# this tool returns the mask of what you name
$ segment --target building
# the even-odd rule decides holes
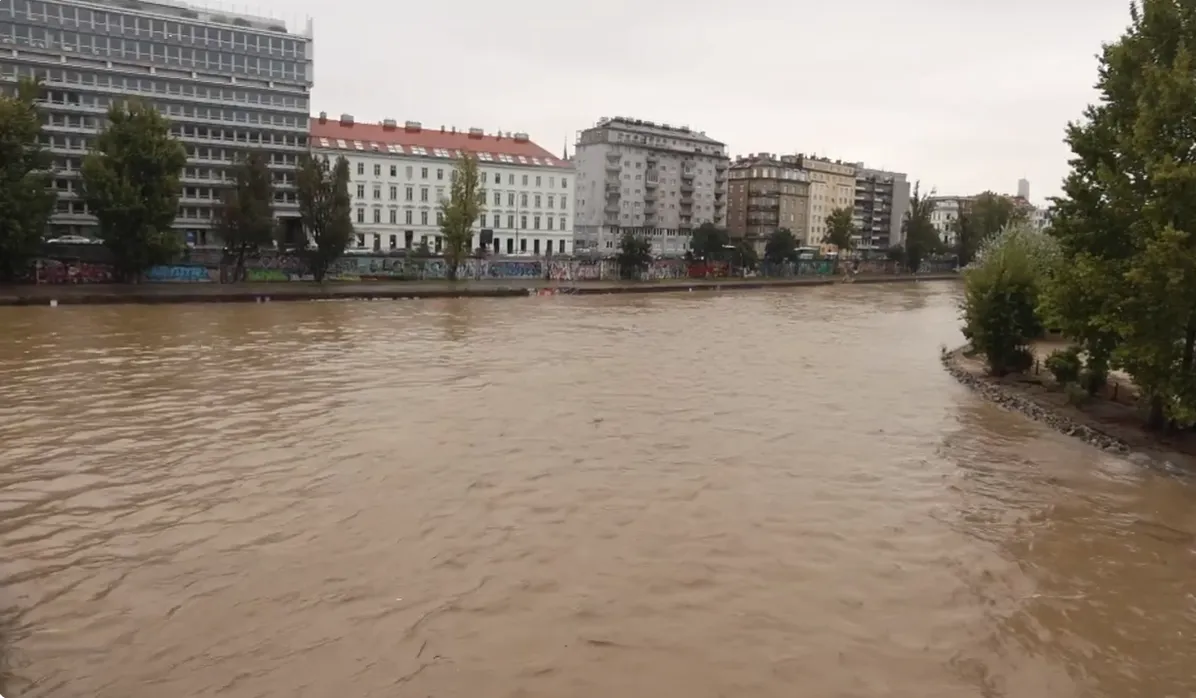
[[[483,231],[490,231],[494,241],[485,247],[499,254],[541,256],[573,252],[572,204],[574,179],[572,166],[530,141],[527,133],[485,134],[482,129],[424,128],[420,122],[357,123],[351,114],[333,120],[322,114],[310,121],[312,152],[332,158],[344,155],[349,161],[357,247],[378,250],[407,250],[426,244],[434,253],[442,250],[440,201],[448,198],[455,162],[465,151],[477,156],[485,188],[486,205],[480,216],[471,250],[483,246]]]
[[[933,226],[946,246],[953,247],[958,243],[958,231],[957,222],[961,213],[967,212],[974,198],[969,196],[935,196],[929,198],[933,206],[930,218]]]
[[[807,236],[803,239],[806,245],[819,246],[827,233],[826,218],[831,212],[839,208],[854,209],[856,189],[856,169],[854,165],[832,160],[799,154],[796,158],[797,166],[809,173],[810,189],[807,216],[809,223]]]
[[[298,211],[292,176],[298,158],[308,147],[309,92],[313,76],[313,51],[310,21],[303,34],[293,33],[280,21],[158,0],[0,0],[0,87],[8,91],[23,77],[40,77],[45,85],[45,139],[54,157],[54,184],[59,193],[58,208],[50,223],[53,235],[94,233],[95,221],[78,197],[80,165],[112,102],[134,97],[147,99],[173,121],[173,132],[185,146],[188,156],[176,227],[194,245],[220,244],[210,232],[225,187],[231,185],[230,170],[239,154],[252,147],[267,150],[276,183],[276,215],[293,230],[297,227]]]
[[[645,236],[651,241],[654,254],[681,255],[688,249],[690,231],[708,221],[719,226],[725,225],[727,158],[724,144],[690,128],[621,117],[601,119],[595,126],[579,133],[573,160],[577,174],[575,230],[577,250],[605,255],[615,253],[623,231]]]
[[[729,166],[727,226],[730,238],[749,240],[761,255],[768,237],[777,229],[788,228],[799,240],[807,238],[810,184],[808,173],[798,167],[796,158],[792,156],[777,156],[767,153],[759,153],[740,158]]]
[[[1030,197],[1030,182],[1026,179],[1023,178],[1018,180],[1017,185],[1017,197],[1028,201]]]
[[[855,246],[861,250],[885,250],[903,242],[903,222],[909,208],[910,194],[910,185],[905,174],[869,169],[857,164],[855,179],[854,222],[858,235]]]

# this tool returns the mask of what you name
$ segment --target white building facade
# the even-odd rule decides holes
[[[615,254],[622,234],[629,231],[650,240],[654,255],[681,256],[689,249],[690,231],[708,222],[724,228],[726,221],[726,196],[729,161],[724,144],[687,127],[676,127],[642,120],[619,117],[605,118],[579,134],[573,161],[578,180],[575,201],[576,250],[605,256]]]
[[[958,230],[957,223],[961,210],[965,210],[973,197],[947,196],[938,196],[929,198],[933,206],[930,219],[940,238],[947,247],[954,247],[958,241]]]
[[[484,135],[481,129],[424,129],[419,122],[356,123],[350,114],[333,121],[323,114],[311,121],[312,152],[332,159],[344,155],[350,163],[350,192],[356,236],[354,247],[383,252],[418,249],[425,244],[430,252],[439,253],[443,248],[440,202],[449,198],[455,161],[468,151],[478,158],[487,202],[476,224],[470,249],[484,247],[500,256],[544,257],[573,254],[573,200],[575,181],[571,165],[530,141],[526,133]]]

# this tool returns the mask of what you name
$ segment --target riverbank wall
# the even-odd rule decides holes
[[[981,361],[967,358],[965,354],[966,346],[950,351],[943,349],[940,357],[945,370],[963,385],[987,400],[1007,410],[1020,413],[1061,433],[1080,439],[1101,450],[1122,454],[1131,453],[1131,445],[1100,426],[1095,419],[1085,418],[1082,412],[1073,409],[1074,415],[1065,415],[1059,406],[1035,399],[1033,395],[1002,379],[988,375]]]
[[[599,281],[569,283],[538,279],[518,280],[413,281],[371,282],[259,282],[235,284],[210,284],[149,283],[126,285],[91,284],[14,286],[0,288],[0,306],[215,303],[245,303],[366,299],[384,300],[462,297],[508,297],[734,291],[831,285],[843,282],[836,277],[815,277],[776,279],[683,279],[635,282]],[[906,283],[956,280],[958,275],[949,273],[913,276],[891,275],[858,275],[852,283]]]

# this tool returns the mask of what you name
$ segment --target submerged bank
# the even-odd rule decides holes
[[[237,284],[169,283],[127,285],[52,285],[0,287],[0,306],[106,304],[250,303],[258,302],[369,299],[406,299],[460,297],[497,297],[564,294],[575,295],[739,290],[841,284],[840,278],[823,276],[811,278],[765,279],[684,279],[638,282],[594,281],[590,282],[562,282],[534,279],[409,282],[330,282],[321,284],[312,282],[261,282]],[[852,283],[887,283],[952,280],[959,277],[954,273],[916,276],[900,275],[859,276]]]

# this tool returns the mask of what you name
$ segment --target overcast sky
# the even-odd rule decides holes
[[[759,151],[815,153],[905,172],[942,193],[1014,192],[1019,176],[1030,179],[1032,200],[1056,194],[1069,157],[1062,130],[1092,99],[1100,42],[1115,39],[1128,23],[1128,0],[853,0],[669,0],[409,2],[386,0],[259,0],[244,8],[285,19],[314,18],[316,76],[312,112],[351,113],[359,120],[419,120],[425,125],[525,132],[553,153],[600,117],[617,115],[688,125],[727,143],[733,155]]]

